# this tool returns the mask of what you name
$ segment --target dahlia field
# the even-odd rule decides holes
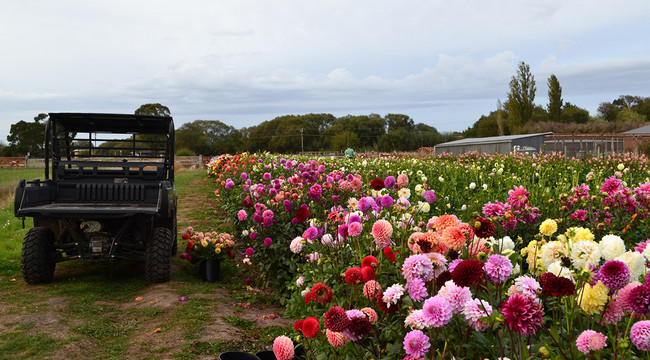
[[[645,282],[650,255],[648,214],[650,207],[650,171],[647,158],[629,154],[590,159],[573,159],[554,154],[536,155],[515,154],[490,156],[473,153],[461,156],[322,158],[247,153],[213,158],[207,172],[215,181],[215,194],[224,210],[232,217],[244,266],[256,271],[286,309],[286,316],[297,319],[293,331],[276,339],[273,348],[278,360],[293,359],[296,345],[302,347],[308,359],[629,359],[650,357],[650,285]]]

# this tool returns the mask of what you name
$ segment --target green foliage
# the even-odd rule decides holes
[[[564,123],[586,123],[590,120],[589,113],[587,110],[578,107],[568,102],[564,106],[561,113],[560,121]]]
[[[632,123],[645,122],[647,119],[646,115],[639,114],[631,109],[626,107],[617,113],[616,121],[620,123]]]
[[[196,156],[197,154],[192,150],[188,148],[179,148],[181,149],[177,149],[175,155],[178,156]]]
[[[647,121],[650,117],[650,97],[644,97],[628,95],[624,95],[610,102],[604,102],[599,105],[598,110],[598,115],[607,122],[626,122]]]
[[[218,155],[226,153],[234,153],[238,148],[241,143],[241,132],[217,120],[196,120],[196,121],[184,124],[176,130],[175,134],[176,148],[189,150],[196,154],[211,155]]]
[[[499,125],[499,110],[491,112],[489,116],[482,115],[480,119],[474,123],[472,127],[468,128],[463,134],[464,137],[472,138],[479,137],[486,137],[493,136],[508,135],[511,133],[509,123],[507,120],[509,115],[505,112],[501,110],[500,115],[502,119],[502,134]]]
[[[533,112],[535,95],[536,89],[534,77],[530,71],[530,66],[523,61],[518,64],[517,72],[518,73],[511,78],[507,104],[511,118],[512,123],[516,125],[522,125],[531,119]]]
[[[331,143],[330,148],[333,149],[338,145],[332,143],[338,134],[345,132],[348,133],[354,133],[358,139],[357,144],[353,146],[360,149],[374,149],[380,138],[385,134],[386,120],[378,114],[371,114],[369,115],[363,115],[359,116],[347,115],[336,119],[332,122],[330,127],[324,130],[323,134]],[[350,143],[351,147],[354,144]]]
[[[247,129],[243,131],[244,137],[247,141],[247,146],[245,149],[239,148],[239,150],[249,150],[254,151],[267,150],[275,152],[280,152],[297,153],[303,151],[317,151],[326,147],[321,135],[324,130],[329,127],[334,118],[331,114],[307,114],[305,115],[289,115],[278,117],[270,121],[266,121],[256,126]]]
[[[330,146],[330,150],[335,151],[344,151],[347,147],[358,148],[360,141],[356,133],[348,130],[343,130],[345,131],[340,132],[333,136]]]
[[[384,136],[382,136],[378,144],[379,151],[389,152],[394,150],[399,151],[406,151],[411,150],[415,147],[413,141],[414,130],[409,131],[408,127],[401,127],[389,130]]]
[[[3,156],[25,156],[28,152],[32,158],[39,157],[44,157],[44,152],[45,120],[48,116],[47,114],[40,114],[34,118],[34,122],[26,122],[22,120],[10,126],[10,133],[7,137],[8,145],[2,148],[1,152]]]
[[[167,116],[171,116],[170,109],[166,106],[162,105],[159,103],[149,103],[141,105],[138,109],[136,109],[134,113],[137,115],[146,115]]]

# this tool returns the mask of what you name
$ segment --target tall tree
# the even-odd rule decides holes
[[[167,116],[171,115],[170,109],[166,106],[162,105],[159,103],[147,103],[149,104],[144,104],[134,111],[136,115],[148,115]]]
[[[517,74],[512,77],[510,83],[510,91],[508,95],[508,105],[509,111],[515,125],[522,125],[532,117],[534,105],[534,101],[536,89],[534,77],[530,71],[529,65],[522,61],[518,66]]]
[[[549,102],[547,108],[551,121],[559,122],[563,104],[562,93],[562,89],[559,82],[557,78],[553,73],[547,80],[548,88],[548,94]]]

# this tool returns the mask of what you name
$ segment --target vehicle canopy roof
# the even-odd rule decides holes
[[[64,127],[66,131],[77,132],[96,132],[134,134],[144,133],[149,134],[168,134],[173,131],[173,117],[165,116],[127,114],[82,113],[49,113],[49,120],[58,126]]]

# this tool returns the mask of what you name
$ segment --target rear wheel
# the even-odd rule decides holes
[[[170,256],[171,253],[172,235],[169,229],[162,227],[157,227],[153,229],[152,235],[148,238],[145,254],[145,278],[147,281],[157,283],[166,282],[170,280],[171,271]]]
[[[54,233],[48,228],[40,227],[36,227],[29,230],[24,238],[21,256],[21,267],[23,278],[28,284],[50,283],[53,279],[55,267],[55,263],[54,258],[55,254],[54,243]]]

